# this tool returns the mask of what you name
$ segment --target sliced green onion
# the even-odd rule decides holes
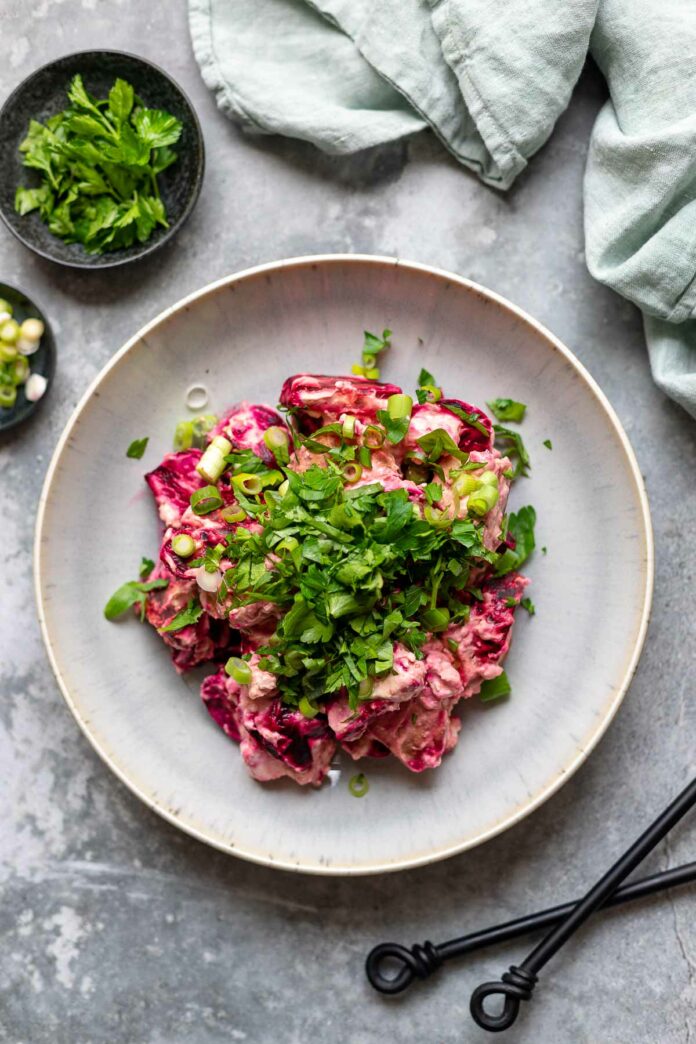
[[[369,471],[372,467],[372,454],[370,448],[365,445],[358,447],[358,460],[361,465]]]
[[[0,344],[0,361],[5,362],[11,362],[15,360],[19,354],[17,347],[10,345]]]
[[[480,488],[480,480],[469,474],[459,474],[454,481],[452,488],[458,492],[460,496],[467,496]]]
[[[229,524],[241,522],[245,520],[248,517],[246,512],[240,505],[227,507],[221,513],[221,517],[223,521]]]
[[[225,664],[225,669],[226,673],[241,685],[248,685],[252,679],[252,671],[248,664],[242,659],[238,657],[230,657]]]
[[[445,630],[449,623],[450,619],[450,613],[448,609],[444,608],[434,608],[426,610],[421,617],[421,621],[428,631],[433,632],[439,632]]]
[[[419,390],[426,394],[424,396],[426,402],[438,402],[442,397],[442,388],[431,385],[423,385]]]
[[[369,789],[369,784],[367,778],[362,772],[353,776],[349,781],[348,787],[351,794],[355,797],[360,798],[366,795]]]
[[[11,408],[16,403],[17,392],[15,386],[0,385],[0,407],[5,408]]]
[[[381,447],[384,443],[386,437],[384,430],[377,426],[370,424],[365,429],[363,439],[364,445],[371,449],[376,449]]]
[[[208,485],[197,490],[191,495],[190,504],[193,511],[196,515],[205,515],[219,508],[223,505],[223,500],[216,486],[212,485]]]
[[[20,336],[20,328],[18,323],[13,319],[9,319],[4,322],[0,328],[0,341],[6,344],[14,344]]]
[[[26,358],[22,356],[18,356],[11,365],[10,371],[11,379],[15,385],[19,385],[24,384],[29,376],[30,370],[29,364]]]
[[[403,394],[396,394],[389,397],[387,401],[387,413],[392,420],[402,419],[411,416],[413,404],[413,400],[409,395]]]
[[[38,341],[43,335],[45,331],[44,323],[40,319],[34,318],[27,318],[22,323],[20,327],[20,335],[30,341]]]
[[[367,352],[363,352],[362,360],[364,369],[372,368],[376,366],[377,358],[375,354]]]
[[[181,451],[189,449],[193,445],[194,437],[194,429],[192,421],[181,421],[176,427],[174,437],[174,450]]]
[[[187,534],[182,533],[174,536],[172,540],[172,549],[179,557],[186,558],[190,557],[195,550],[195,542],[191,536]]]
[[[273,454],[276,460],[280,464],[287,464],[289,460],[289,449],[290,439],[288,431],[284,428],[280,426],[271,426],[265,430],[263,437],[264,442],[266,446]]]
[[[6,314],[7,316],[11,317],[13,313],[13,307],[10,302],[5,299],[0,298],[0,315]]]
[[[344,439],[353,439],[355,436],[355,430],[357,418],[352,415],[345,415],[343,418],[341,432]]]
[[[357,376],[364,376],[364,367],[358,364],[353,364],[351,368],[351,373]]]
[[[498,486],[498,478],[494,471],[485,470],[479,477],[479,480],[482,486],[489,486],[497,488]]]
[[[497,502],[499,497],[499,493],[497,476],[490,472],[486,473],[492,477],[492,481],[488,479],[484,483],[482,479],[479,489],[469,495],[467,502],[467,511],[480,517],[486,514],[494,507]]]
[[[225,469],[226,463],[225,457],[232,451],[232,443],[226,437],[218,435],[214,437],[196,466],[196,471],[207,481],[213,483],[217,482]]]
[[[380,371],[378,367],[373,367],[365,370],[365,378],[372,380],[379,380],[380,376]]]
[[[246,494],[251,495],[257,495],[262,491],[263,483],[260,477],[254,474],[242,472],[232,477],[232,484]]]
[[[314,718],[319,711],[319,708],[312,704],[308,698],[304,696],[299,699],[298,707],[301,713],[307,718]]]
[[[453,489],[452,494],[453,502],[448,508],[440,509],[428,504],[424,508],[424,516],[428,522],[436,528],[446,528],[459,516],[460,500],[457,491]]]
[[[362,465],[356,462],[348,462],[343,468],[343,476],[346,482],[351,485],[357,482],[361,478],[363,471]]]
[[[362,700],[368,699],[371,695],[374,687],[374,679],[370,677],[362,679],[358,687],[358,697]]]
[[[285,479],[277,488],[277,493],[283,498],[289,489],[289,480]]]

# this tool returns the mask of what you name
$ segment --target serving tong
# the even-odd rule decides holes
[[[696,777],[644,832],[624,854],[582,898],[436,945],[426,941],[408,948],[394,943],[382,943],[370,950],[366,962],[366,974],[372,986],[381,993],[390,995],[402,992],[415,980],[427,978],[446,961],[492,944],[510,940],[542,928],[551,929],[520,965],[512,965],[500,980],[483,983],[472,992],[470,1007],[471,1016],[479,1026],[494,1033],[509,1028],[517,1018],[521,1002],[530,1000],[541,970],[558,951],[596,910],[623,904],[696,879],[696,861],[622,886],[625,879],[696,802]],[[503,997],[503,1007],[499,1013],[491,1013],[485,1006],[489,997]],[[395,977],[385,974],[386,964],[401,964]]]

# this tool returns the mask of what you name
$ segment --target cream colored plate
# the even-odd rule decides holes
[[[152,320],[118,352],[89,388],[62,435],[47,475],[38,517],[35,554],[37,597],[46,646],[63,694],[82,729],[111,769],[149,806],[192,835],[221,849],[259,863],[325,874],[358,874],[414,867],[472,847],[520,820],[553,793],[593,749],[618,709],[637,663],[647,624],[652,590],[653,554],[648,506],[633,452],[609,402],[571,352],[534,320],[498,296],[453,274],[388,258],[340,255],[296,259],[251,269],[206,287]],[[261,785],[248,778],[237,749],[211,721],[197,695],[197,681],[178,678],[157,635],[130,617],[116,624],[105,622],[101,608],[117,585],[136,574],[141,555],[156,556],[159,523],[142,477],[169,448],[175,423],[186,414],[184,393],[193,382],[207,382],[217,411],[243,398],[276,404],[282,379],[297,371],[345,372],[360,353],[363,329],[379,330],[392,327],[394,347],[383,365],[383,376],[412,390],[421,364],[428,367],[451,395],[481,404],[495,396],[510,396],[529,404],[522,431],[532,454],[532,477],[515,485],[513,504],[534,503],[538,513],[538,545],[548,547],[528,564],[537,616],[520,615],[507,668],[514,690],[508,703],[484,707],[473,700],[463,706],[460,744],[437,771],[415,777],[394,761],[364,761],[371,788],[365,798],[355,799],[347,788],[356,765],[345,758],[337,785],[314,791],[290,784]],[[130,440],[147,435],[151,440],[141,463],[124,456]]]

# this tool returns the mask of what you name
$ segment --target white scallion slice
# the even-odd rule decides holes
[[[193,384],[186,391],[185,401],[188,408],[193,411],[197,411],[203,409],[207,404],[209,400],[209,393],[207,387],[202,384]]]
[[[216,483],[224,471],[225,465],[225,456],[231,452],[232,448],[231,442],[223,436],[217,435],[210,443],[196,467],[197,472],[207,481],[211,483]]]
[[[47,379],[41,374],[34,373],[29,376],[24,387],[25,395],[28,401],[37,402],[45,393],[47,386]]]

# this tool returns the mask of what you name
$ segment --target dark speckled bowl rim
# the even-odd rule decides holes
[[[162,68],[148,59],[131,52],[109,48],[90,48],[61,55],[35,69],[14,88],[0,109],[0,124],[15,102],[18,95],[32,79],[58,63],[74,58],[107,54],[130,59],[150,68],[169,82],[185,101],[192,116],[194,132],[199,143],[199,162],[193,178],[193,189],[186,207],[176,222],[152,245],[143,244],[141,252],[125,257],[115,256],[113,260],[103,261],[96,265],[89,261],[80,262],[59,258],[38,247],[27,239],[7,219],[4,209],[0,206],[0,217],[11,233],[26,247],[36,254],[54,263],[65,267],[82,270],[102,270],[117,267],[138,261],[159,249],[175,235],[189,217],[199,198],[205,167],[205,145],[201,125],[191,100],[181,86]]]
[[[33,296],[29,295],[21,286],[0,279],[0,288],[6,287],[25,299],[38,314],[44,324],[45,330],[42,339],[47,338],[42,345],[46,350],[46,362],[44,375],[47,381],[45,393],[37,400],[33,402],[27,401],[25,412],[17,413],[4,420],[0,410],[0,437],[20,425],[30,420],[44,402],[51,390],[55,377],[57,357],[57,352],[53,330],[44,310],[37,304]]]

